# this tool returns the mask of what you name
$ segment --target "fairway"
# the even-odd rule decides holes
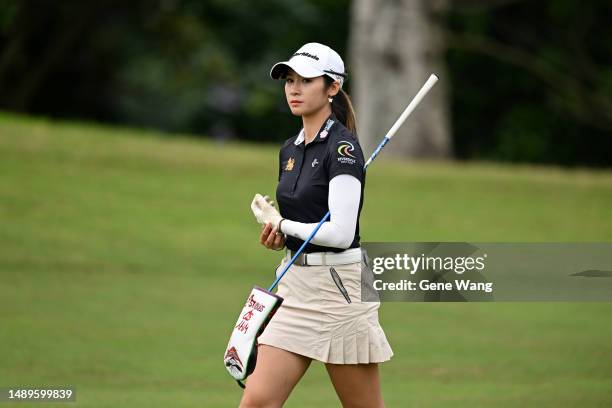
[[[275,194],[279,145],[215,142],[177,135],[83,123],[55,122],[0,113],[0,386],[75,386],[78,407],[236,407],[242,392],[223,367],[222,358],[231,329],[252,285],[269,286],[281,253],[266,250],[258,242],[260,227],[254,220],[249,206],[254,193]],[[612,303],[384,303],[379,317],[396,356],[381,366],[383,394],[388,407],[612,407]],[[384,159],[384,151],[369,170],[360,224],[362,241],[579,242],[612,242],[612,171],[475,163],[396,162]],[[287,407],[333,407],[339,404],[323,366],[315,362],[288,400]],[[48,403],[45,407],[72,405]]]

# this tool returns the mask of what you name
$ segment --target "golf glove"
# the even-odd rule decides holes
[[[278,228],[279,222],[283,219],[278,211],[273,205],[274,202],[267,196],[263,197],[260,193],[256,193],[251,204],[251,208],[255,217],[260,224],[270,223],[274,229]]]

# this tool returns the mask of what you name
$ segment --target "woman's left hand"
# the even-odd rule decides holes
[[[285,245],[285,236],[281,233],[277,234],[277,230],[273,228],[270,223],[266,223],[263,227],[262,232],[260,236],[260,243],[269,249],[278,250],[282,249]]]

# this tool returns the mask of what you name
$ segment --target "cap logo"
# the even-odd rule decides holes
[[[308,57],[314,59],[318,61],[319,59],[319,57],[315,55],[311,54],[307,52],[297,52],[291,57],[299,56],[303,56]]]

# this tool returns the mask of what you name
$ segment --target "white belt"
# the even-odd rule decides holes
[[[294,262],[295,265],[302,266],[329,265],[338,265],[354,263],[361,261],[361,248],[353,248],[340,252],[327,252],[301,253]],[[292,251],[287,248],[286,256],[285,258],[288,263],[291,259],[297,251]]]

